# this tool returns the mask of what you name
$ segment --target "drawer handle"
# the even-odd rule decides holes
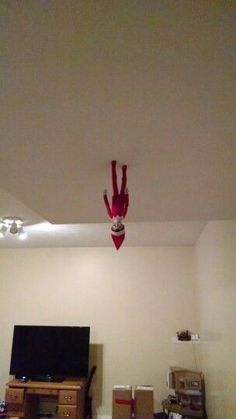
[[[69,411],[64,411],[63,414],[64,417],[70,417],[71,416],[71,412]]]
[[[67,400],[71,400],[72,398],[72,396],[64,396],[64,399]]]

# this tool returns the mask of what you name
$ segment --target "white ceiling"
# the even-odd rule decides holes
[[[2,113],[0,151],[0,216],[17,215],[24,218],[32,231],[28,240],[20,246],[105,246],[110,245],[109,225],[101,194],[106,187],[111,196],[110,162],[114,159],[128,165],[128,182],[130,202],[126,225],[126,245],[194,244],[207,220],[236,219],[235,60],[236,29],[233,5],[226,2],[141,0],[116,2],[105,0],[91,2],[72,0],[68,2],[43,1],[5,2],[3,9],[3,56]],[[0,247],[19,246],[12,237],[1,240]],[[46,232],[49,223],[55,224]]]

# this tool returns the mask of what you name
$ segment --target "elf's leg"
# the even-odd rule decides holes
[[[116,172],[116,161],[112,161],[112,177],[113,193],[114,195],[118,195],[117,177]]]
[[[126,187],[127,181],[127,177],[126,173],[127,169],[127,165],[123,165],[122,168],[122,181],[120,193],[121,195],[125,194]]]

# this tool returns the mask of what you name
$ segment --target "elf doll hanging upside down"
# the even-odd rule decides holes
[[[125,227],[122,222],[125,217],[127,213],[129,203],[129,199],[128,190],[126,186],[127,184],[127,174],[126,176],[127,166],[125,165],[122,166],[122,179],[120,191],[118,190],[116,168],[116,161],[113,160],[111,163],[112,167],[112,182],[113,190],[112,203],[111,208],[109,203],[106,189],[104,192],[104,200],[109,217],[113,222],[111,229],[112,231],[111,236],[115,245],[118,251],[125,237]]]

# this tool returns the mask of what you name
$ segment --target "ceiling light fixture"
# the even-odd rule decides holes
[[[2,237],[6,236],[7,232],[21,239],[25,239],[27,235],[26,234],[23,228],[23,222],[24,222],[22,218],[10,216],[8,216],[2,218],[0,228],[0,237]]]

